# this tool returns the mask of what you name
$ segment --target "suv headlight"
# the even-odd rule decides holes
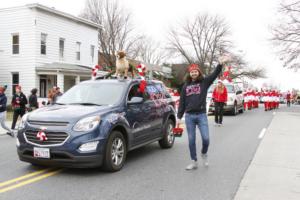
[[[28,116],[28,113],[24,115],[21,120],[19,124],[18,129],[22,129],[26,127],[25,126]]]
[[[98,116],[94,116],[90,117],[87,117],[78,121],[73,128],[74,131],[82,132],[83,131],[90,131],[94,129],[100,122],[100,117]]]

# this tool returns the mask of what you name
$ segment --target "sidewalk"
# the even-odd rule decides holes
[[[237,192],[234,200],[300,200],[300,113],[298,112],[291,113],[287,112],[278,112],[268,128],[262,141],[258,148],[255,156],[246,172]]]

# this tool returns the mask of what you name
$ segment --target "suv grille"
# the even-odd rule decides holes
[[[47,126],[67,126],[68,124],[68,122],[51,122],[37,121],[29,120],[28,123],[32,125]]]
[[[42,141],[40,141],[38,137],[37,139],[37,135],[38,131],[27,131],[26,130],[25,135],[26,140],[32,143],[39,145],[59,145],[64,143],[68,137],[68,134],[64,132],[48,132],[44,131],[46,135],[47,139],[48,140]]]

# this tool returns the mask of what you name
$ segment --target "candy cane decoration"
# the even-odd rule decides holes
[[[97,73],[101,68],[102,70],[102,67],[98,65],[96,65],[92,70],[92,79],[95,80],[97,75]]]
[[[137,66],[138,73],[140,76],[142,80],[139,87],[139,91],[143,93],[145,92],[145,89],[147,85],[147,83],[145,79],[146,71],[146,66],[143,64],[141,64]]]
[[[45,141],[49,139],[47,137],[45,133],[46,132],[40,131],[38,132],[36,137],[41,141]]]

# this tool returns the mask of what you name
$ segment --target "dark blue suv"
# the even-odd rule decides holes
[[[109,171],[117,171],[121,169],[126,159],[127,152],[150,143],[157,141],[162,148],[171,148],[174,143],[174,137],[172,130],[176,122],[174,107],[174,103],[162,83],[157,81],[147,81],[146,91],[143,93],[139,92],[139,88],[140,80],[127,80],[105,79],[103,80],[85,81],[73,87],[62,96],[60,98],[55,105],[44,107],[23,116],[17,136],[17,149],[20,160],[38,165],[70,167],[95,167],[102,166]]]

